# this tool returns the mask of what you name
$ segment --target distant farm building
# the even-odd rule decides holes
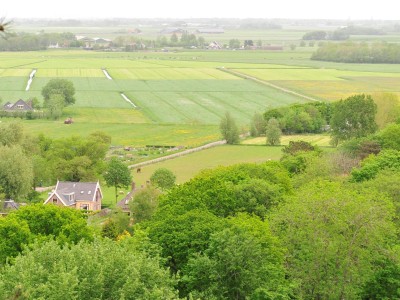
[[[108,47],[111,43],[111,40],[103,38],[94,38],[93,41],[94,39],[94,44],[96,45]]]
[[[218,49],[222,49],[222,48],[219,44],[218,42],[214,41],[210,43],[207,47],[208,49],[212,49],[214,50]]]
[[[83,36],[76,36],[76,39],[83,44],[85,48],[90,48],[92,47],[94,43],[94,39],[89,37]]]
[[[50,193],[44,204],[50,204],[84,210],[100,210],[103,196],[101,190],[99,182],[64,182],[58,181],[54,191]]]
[[[12,112],[15,111],[33,111],[31,101],[25,102],[25,101],[21,99],[14,103],[14,104],[9,102],[5,103],[3,107],[3,110]]]

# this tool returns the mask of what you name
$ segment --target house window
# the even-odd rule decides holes
[[[53,199],[52,202],[53,200],[53,204],[57,204],[57,199]]]
[[[24,105],[17,105],[17,108],[22,110],[24,107]]]
[[[84,210],[88,210],[89,209],[89,205],[87,204],[81,204],[80,207],[80,209]]]

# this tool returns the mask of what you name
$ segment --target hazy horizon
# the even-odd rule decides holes
[[[278,19],[326,19],[349,20],[399,20],[400,18],[391,1],[385,0],[380,1],[379,5],[371,1],[351,1],[339,0],[332,2],[313,0],[294,1],[284,0],[274,3],[267,3],[266,1],[250,0],[240,4],[225,0],[216,1],[206,0],[191,3],[183,0],[157,1],[151,1],[135,3],[123,0],[118,0],[98,3],[100,2],[71,0],[67,2],[45,0],[30,2],[15,0],[2,4],[0,15],[8,19],[19,18],[28,18],[37,19],[41,18],[54,19],[94,19],[117,18],[169,18],[173,19],[204,18],[255,18]]]

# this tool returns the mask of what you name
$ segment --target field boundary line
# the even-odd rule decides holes
[[[40,60],[42,61],[37,61],[33,62],[20,65],[18,65],[6,68],[7,69],[12,69],[26,66],[39,63],[45,62],[48,60]]]
[[[241,78],[248,79],[264,85],[266,85],[273,88],[292,95],[301,97],[305,99],[317,102],[321,102],[321,100],[316,99],[306,95],[293,91],[289,89],[285,88],[279,86],[258,78],[244,74],[240,72],[225,68],[216,68],[219,70]]]
[[[127,166],[130,170],[131,169],[148,165],[153,164],[167,160],[168,160],[180,157],[185,155],[203,150],[222,145],[226,144],[226,140],[222,140],[222,141],[213,142],[205,145],[190,149],[182,151],[182,152],[172,154],[147,161]]]

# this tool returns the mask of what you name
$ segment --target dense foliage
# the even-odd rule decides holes
[[[349,42],[343,43],[326,43],[320,47],[317,51],[313,53],[311,59],[316,60],[350,63],[382,63],[395,64],[400,63],[400,46],[392,43],[373,43],[373,44]]]
[[[390,250],[396,239],[396,230],[392,221],[393,215],[393,206],[390,201],[376,192],[360,193],[353,191],[338,183],[319,181],[305,186],[272,216],[272,228],[281,238],[291,255],[287,256],[288,271],[292,279],[299,283],[297,292],[301,298],[314,299],[358,299],[363,291],[363,287],[374,275],[374,271],[379,269],[379,265],[375,263],[385,257],[390,259]]]
[[[234,119],[229,112],[226,112],[224,117],[221,119],[220,124],[220,129],[222,136],[226,141],[229,144],[237,144],[239,141],[239,130]]]
[[[323,102],[312,102],[314,103],[299,104],[267,110],[264,114],[264,118],[267,122],[274,117],[279,122],[280,128],[284,134],[305,133],[318,133],[324,131],[324,125],[329,124],[331,115],[331,104]]]
[[[54,242],[49,242],[42,244],[36,243],[31,250],[25,251],[23,255],[17,257],[13,265],[7,265],[0,274],[0,299],[146,299],[176,299],[177,295],[173,287],[174,280],[170,278],[169,272],[160,265],[160,260],[156,257],[150,257],[141,251],[136,250],[134,246],[127,243],[116,243],[110,240],[96,240],[92,243],[81,242],[70,247],[63,247]]]
[[[0,219],[0,264],[4,263],[7,257],[14,257],[22,250],[24,245],[29,245],[35,239],[42,240],[54,240],[61,244],[70,244],[77,243],[81,240],[93,240],[93,233],[87,224],[85,216],[79,211],[67,208],[61,208],[52,205],[35,204],[27,206],[24,206],[17,210],[11,213],[6,217]]]
[[[352,138],[357,138],[364,137],[375,132],[378,128],[375,120],[375,116],[377,112],[377,107],[370,95],[361,94],[352,96],[334,103],[331,121],[331,135],[334,141],[340,142],[338,141],[348,140]]]
[[[43,50],[47,49],[51,45],[55,45],[57,44],[61,47],[80,47],[81,45],[76,39],[75,35],[72,33],[42,33],[36,34],[25,33],[11,34],[8,35],[7,39],[0,39],[0,51],[24,51]]]

